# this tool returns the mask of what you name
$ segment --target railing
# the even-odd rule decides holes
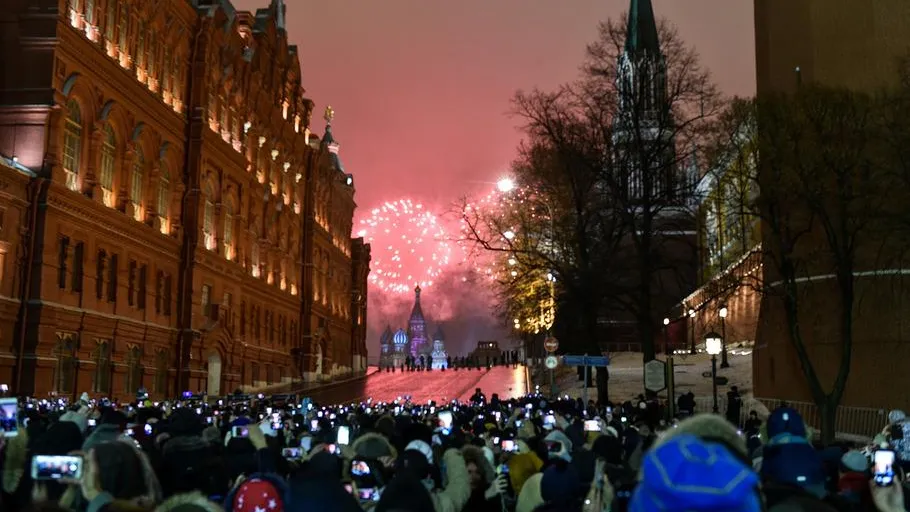
[[[842,439],[863,442],[870,440],[877,434],[881,432],[888,422],[888,411],[881,409],[842,406],[837,409],[835,422],[836,428],[836,436]],[[744,400],[741,412],[741,422],[747,420],[750,410],[756,410],[761,418],[766,419],[770,412],[785,404],[799,412],[807,426],[817,430],[821,429],[821,416],[816,405],[812,403],[760,398],[749,398]],[[713,403],[713,397],[696,397],[696,413],[712,413]],[[718,396],[718,407],[721,414],[725,412],[727,408],[726,396]]]

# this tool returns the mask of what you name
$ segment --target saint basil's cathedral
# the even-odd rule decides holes
[[[408,322],[407,330],[402,327],[393,332],[391,326],[387,326],[380,339],[381,352],[380,357],[380,368],[400,368],[406,366],[409,361],[411,366],[420,366],[424,367],[431,365],[432,369],[445,369],[448,365],[448,357],[444,347],[444,336],[440,326],[435,330],[431,344],[427,336],[427,322],[423,314],[421,306],[421,289],[418,285],[415,289],[415,301]]]

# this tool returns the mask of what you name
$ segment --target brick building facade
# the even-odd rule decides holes
[[[815,84],[870,93],[900,83],[899,61],[910,53],[910,3],[898,0],[755,0],[757,87],[759,96],[769,93],[793,93],[802,84]],[[853,341],[849,379],[846,384],[842,405],[889,409],[910,407],[910,399],[897,382],[905,370],[910,351],[907,341],[910,289],[906,276],[908,272],[901,253],[896,256],[867,239],[862,247],[877,246],[875,251],[857,251],[854,280],[856,301],[853,311]],[[813,232],[803,238],[808,241],[799,246],[800,255],[812,255],[798,283],[800,322],[808,354],[826,392],[832,388],[840,361],[838,288],[825,256],[826,246],[821,233]],[[768,295],[763,297],[758,325],[756,350],[753,354],[755,394],[762,397],[810,401],[812,397],[790,337],[781,299]],[[771,264],[765,264],[765,280],[773,286],[779,279]],[[880,226],[868,225],[866,233],[880,233]]]
[[[159,398],[188,390],[224,394],[238,388],[261,388],[298,379],[324,380],[363,369],[366,279],[370,247],[350,237],[354,204],[353,177],[343,171],[330,125],[323,141],[309,131],[314,102],[304,97],[297,49],[288,43],[281,0],[253,13],[236,11],[227,0],[11,0],[0,13],[4,73],[0,74],[0,152],[11,164],[0,168],[2,218],[24,228],[0,236],[0,249],[6,250],[0,287],[4,306],[0,313],[0,380],[22,393],[72,395],[83,391],[129,397],[142,385]]]

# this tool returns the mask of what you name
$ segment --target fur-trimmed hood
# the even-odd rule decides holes
[[[367,459],[376,459],[387,456],[397,459],[398,455],[397,451],[388,439],[382,435],[377,433],[369,432],[359,436],[351,446],[351,451],[359,457]]]
[[[484,480],[488,486],[496,477],[495,470],[485,456],[482,448],[471,445],[465,445],[462,449],[462,455],[466,464],[474,463],[482,473]]]
[[[166,500],[153,510],[156,512],[189,512],[192,510],[199,512],[223,512],[224,509],[219,505],[210,501],[202,494],[197,491],[190,493],[177,494]]]

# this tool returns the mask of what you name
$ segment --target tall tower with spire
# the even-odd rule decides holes
[[[418,285],[415,289],[415,302],[409,320],[408,327],[410,343],[410,352],[413,357],[418,357],[426,352],[428,347],[426,323],[422,310],[420,302],[421,289]]]
[[[630,0],[626,40],[623,53],[619,56],[616,83],[619,105],[613,128],[614,163],[624,185],[623,189],[629,202],[659,206],[685,199],[676,170],[673,120],[667,92],[667,62],[660,45],[657,24],[651,0]]]

